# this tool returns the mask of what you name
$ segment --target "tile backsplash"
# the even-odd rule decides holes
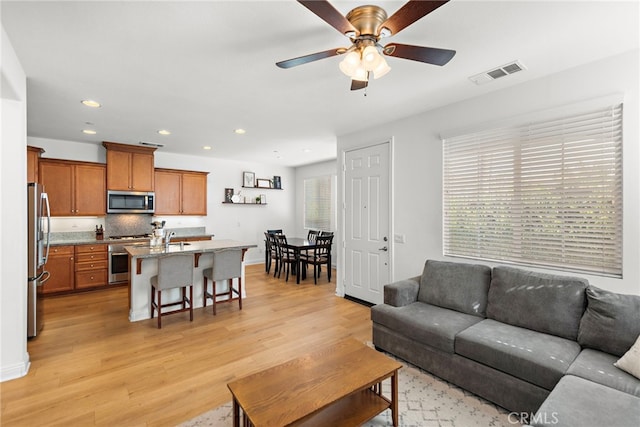
[[[135,235],[151,233],[153,228],[151,224],[153,217],[151,214],[147,215],[143,214],[110,214],[105,217],[105,225],[104,227],[106,236]]]

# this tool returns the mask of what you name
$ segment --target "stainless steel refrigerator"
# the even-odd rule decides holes
[[[27,334],[29,338],[34,337],[41,331],[44,324],[42,307],[43,285],[49,277],[49,273],[45,269],[49,253],[50,212],[48,198],[41,184],[35,183],[29,183],[27,187],[28,199],[28,273],[27,282],[28,286],[27,311]]]

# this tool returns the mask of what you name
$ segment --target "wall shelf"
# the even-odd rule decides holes
[[[241,188],[249,189],[266,190],[283,190],[283,188],[262,187],[258,187],[254,186],[255,187],[250,187],[242,186]]]
[[[236,202],[229,202],[223,201],[222,204],[237,205],[247,205],[264,206],[268,204],[266,203],[254,203]]]

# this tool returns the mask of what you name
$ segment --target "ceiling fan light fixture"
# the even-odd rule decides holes
[[[377,68],[380,63],[383,59],[377,50],[375,46],[370,45],[364,48],[362,55],[362,61],[364,68],[368,71],[372,71]]]
[[[374,76],[374,80],[382,77],[388,73],[391,69],[388,65],[386,61],[383,57],[380,57],[381,60],[378,65],[373,71]]]
[[[354,73],[351,77],[354,80],[361,81],[365,82],[368,81],[368,72],[364,67],[360,66],[358,67],[357,67]]]
[[[352,51],[347,54],[343,60],[339,63],[339,67],[342,72],[346,75],[350,77],[356,72],[356,70],[360,64],[360,51]]]

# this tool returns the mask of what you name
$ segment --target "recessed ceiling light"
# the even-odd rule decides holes
[[[211,150],[212,147],[208,146],[203,146],[203,149],[206,150]]]
[[[83,134],[94,135],[98,133],[94,130],[89,129],[85,129],[81,132],[85,133]]]
[[[234,130],[235,133],[241,135],[241,134],[245,134],[247,130],[240,128]]]
[[[171,133],[170,131],[165,129],[160,129],[162,130],[158,130],[157,133],[161,135],[170,135]]]
[[[311,151],[311,149],[310,149],[306,148],[308,149],[303,149],[303,152],[306,153],[310,153]]]
[[[101,105],[99,102],[92,100],[83,100],[81,101],[83,105],[94,108],[98,108],[102,106]]]

